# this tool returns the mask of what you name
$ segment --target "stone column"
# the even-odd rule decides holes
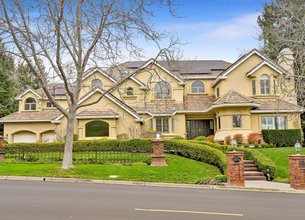
[[[290,186],[295,189],[298,189],[305,190],[305,155],[289,155],[288,158],[289,158],[290,176]]]
[[[244,180],[244,164],[243,157],[244,153],[241,151],[234,151],[232,152],[228,152],[226,153],[227,157],[227,176],[228,178],[227,185],[232,186],[243,186],[245,185]]]
[[[164,140],[162,140],[162,139],[158,137],[152,141],[153,145],[153,152],[151,156],[152,158],[151,165],[149,166],[167,166],[167,164],[165,160],[164,149]]]
[[[0,162],[4,161],[5,157],[4,152],[3,140],[3,136],[0,136]]]

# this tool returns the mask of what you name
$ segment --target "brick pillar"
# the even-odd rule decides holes
[[[288,158],[289,158],[290,176],[290,186],[295,189],[300,189],[305,190],[305,155],[289,155]]]
[[[243,186],[245,185],[244,180],[244,164],[243,157],[244,153],[240,151],[228,152],[226,153],[227,157],[227,176],[228,178],[227,185],[232,186]]]
[[[165,160],[164,149],[164,140],[160,139],[161,138],[157,138],[152,141],[153,143],[153,152],[151,156],[152,158],[151,165],[149,166],[167,166],[167,164]]]
[[[5,157],[4,156],[4,151],[3,140],[3,136],[0,136],[0,162],[4,161]]]

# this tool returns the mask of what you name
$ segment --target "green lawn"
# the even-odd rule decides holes
[[[276,168],[276,177],[273,181],[282,182],[287,182],[287,184],[290,180],[289,173],[289,166],[288,155],[295,154],[296,152],[294,148],[293,147],[287,148],[289,147],[285,147],[281,148],[269,148],[255,149],[251,149],[251,150],[260,152],[261,153],[272,160]],[[302,147],[301,154],[305,154],[305,149],[303,148]]]
[[[0,175],[23,176],[59,177],[67,177],[93,179],[104,179],[102,180],[113,179],[108,176],[117,175],[116,180],[144,181],[151,182],[162,182],[185,183],[195,183],[199,180],[208,177],[213,177],[221,174],[217,167],[197,161],[174,155],[167,155],[166,160],[169,166],[165,167],[151,167],[143,163],[135,164],[131,166],[115,165],[110,165],[76,164],[73,170],[66,171],[60,170],[60,164],[16,164],[4,163],[0,164]]]

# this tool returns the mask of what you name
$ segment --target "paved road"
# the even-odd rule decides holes
[[[173,219],[178,220],[186,219],[191,220],[231,220],[239,219],[244,220],[257,219],[284,220],[305,219],[305,194],[299,194],[271,193],[263,192],[250,192],[219,190],[151,187],[137,186],[130,186],[98,184],[38,182],[16,181],[0,181],[0,220],[28,220],[49,220],[74,219],[89,220],[93,219],[114,220],[169,220]]]

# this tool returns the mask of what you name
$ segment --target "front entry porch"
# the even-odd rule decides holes
[[[206,136],[213,135],[214,133],[214,120],[210,119],[208,120],[187,120],[187,126],[186,124],[187,130],[187,139],[193,139],[199,136]]]

